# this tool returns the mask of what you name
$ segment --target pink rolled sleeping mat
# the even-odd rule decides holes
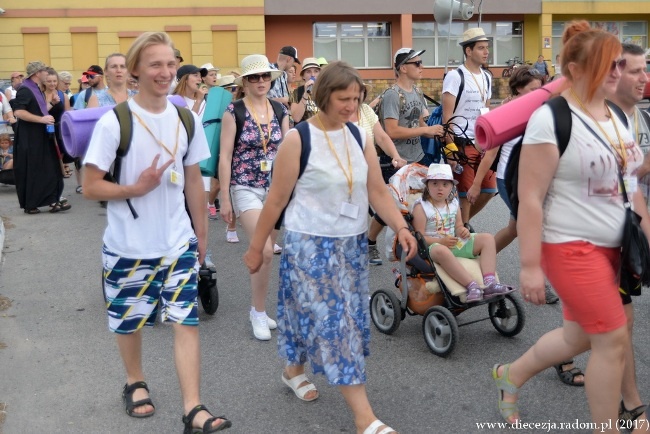
[[[488,150],[501,145],[523,134],[528,121],[533,113],[537,109],[554,94],[558,93],[564,88],[565,78],[555,80],[539,89],[528,94],[515,99],[478,117],[475,127],[475,133],[476,145],[483,150]]]
[[[110,110],[115,106],[105,106],[103,107],[91,108],[80,110],[73,110],[67,111],[63,114],[61,122],[61,132],[64,145],[69,155],[73,157],[83,157],[89,144],[95,125],[101,116]],[[186,107],[186,103],[183,97],[178,95],[172,95],[168,97],[171,102],[182,107]]]

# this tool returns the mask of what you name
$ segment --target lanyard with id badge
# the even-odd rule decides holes
[[[479,91],[481,97],[481,101],[483,104],[487,104],[487,96],[485,90],[487,88],[487,84],[484,82],[485,78],[484,74],[482,72],[481,75],[481,80],[484,85],[483,87],[480,86],[478,81],[475,76],[471,71],[469,71]],[[480,115],[484,115],[488,113],[490,108],[486,107],[481,107],[480,110]]]
[[[157,138],[141,118],[133,111],[133,115],[143,127],[151,136],[171,157],[175,162],[172,164],[170,173],[169,180],[173,185],[183,186],[183,173],[177,170],[176,161],[176,155],[178,148],[178,140],[180,129],[181,120],[179,116],[176,131],[176,139],[174,148],[172,152],[162,141]]]
[[[348,186],[348,200],[341,203],[339,214],[352,219],[357,219],[359,215],[359,206],[352,203],[353,177],[353,172],[350,154],[345,126],[343,126],[343,137],[347,155],[348,170],[347,173],[326,131],[319,114],[316,115],[329,147],[334,156],[346,179]]]
[[[261,124],[258,120],[257,114],[252,103],[250,105],[244,100],[245,104],[253,118],[258,128],[260,136],[260,140],[262,145],[264,158],[260,162],[260,171],[265,173],[271,171],[272,165],[272,160],[267,159],[267,146],[271,138],[271,121],[269,118],[269,123],[267,124],[268,136],[264,131]],[[268,119],[269,112],[268,105],[268,100],[266,100],[266,114]]]

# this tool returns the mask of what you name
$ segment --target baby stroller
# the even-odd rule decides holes
[[[418,253],[413,259],[406,261],[400,245],[392,231],[386,232],[388,260],[395,261],[399,260],[399,268],[395,269],[396,279],[394,283],[400,298],[393,289],[378,289],[372,295],[370,304],[371,316],[374,324],[380,332],[389,335],[395,332],[407,313],[412,316],[423,315],[422,328],[425,342],[432,352],[441,357],[446,357],[455,349],[459,336],[459,326],[464,326],[489,319],[496,330],[504,336],[513,337],[522,331],[525,321],[525,313],[522,302],[512,293],[498,295],[476,302],[466,303],[466,288],[452,279],[441,267],[437,268],[429,256],[428,247],[423,235],[415,231],[412,225],[412,208],[416,200],[420,198],[425,186],[428,167],[414,163],[401,168],[390,180],[390,190],[418,243]],[[468,309],[487,304],[488,317],[458,325],[457,317]],[[477,282],[482,282],[482,273],[477,259],[457,258]]]

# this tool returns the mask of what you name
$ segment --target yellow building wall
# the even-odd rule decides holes
[[[0,35],[3,42],[0,47],[0,79],[7,79],[13,70],[22,71],[30,60],[41,60],[58,70],[67,70],[77,77],[91,64],[104,65],[106,56],[115,52],[125,53],[138,34],[148,31],[168,31],[176,46],[182,52],[184,63],[200,65],[209,62],[222,69],[228,71],[238,66],[241,59],[249,54],[265,52],[264,0],[196,0],[184,1],[181,8],[177,0],[156,0],[154,8],[151,3],[140,0],[112,0],[110,9],[100,7],[92,8],[79,1],[63,0],[34,0],[20,9],[4,6],[7,10],[1,18]]]

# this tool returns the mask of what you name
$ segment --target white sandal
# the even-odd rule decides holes
[[[390,427],[388,426],[378,419],[377,419],[368,426],[363,432],[363,434],[383,434],[396,433],[396,431]],[[385,426],[385,428],[380,431],[378,431],[381,426]]]
[[[284,372],[281,374],[281,378],[284,384],[291,388],[296,396],[300,399],[304,401],[309,402],[313,401],[318,398],[318,394],[316,397],[309,399],[305,398],[307,393],[312,390],[317,391],[316,387],[309,380],[304,373],[296,376],[290,379],[286,379]],[[302,387],[298,387],[302,382],[307,382],[308,384]]]

